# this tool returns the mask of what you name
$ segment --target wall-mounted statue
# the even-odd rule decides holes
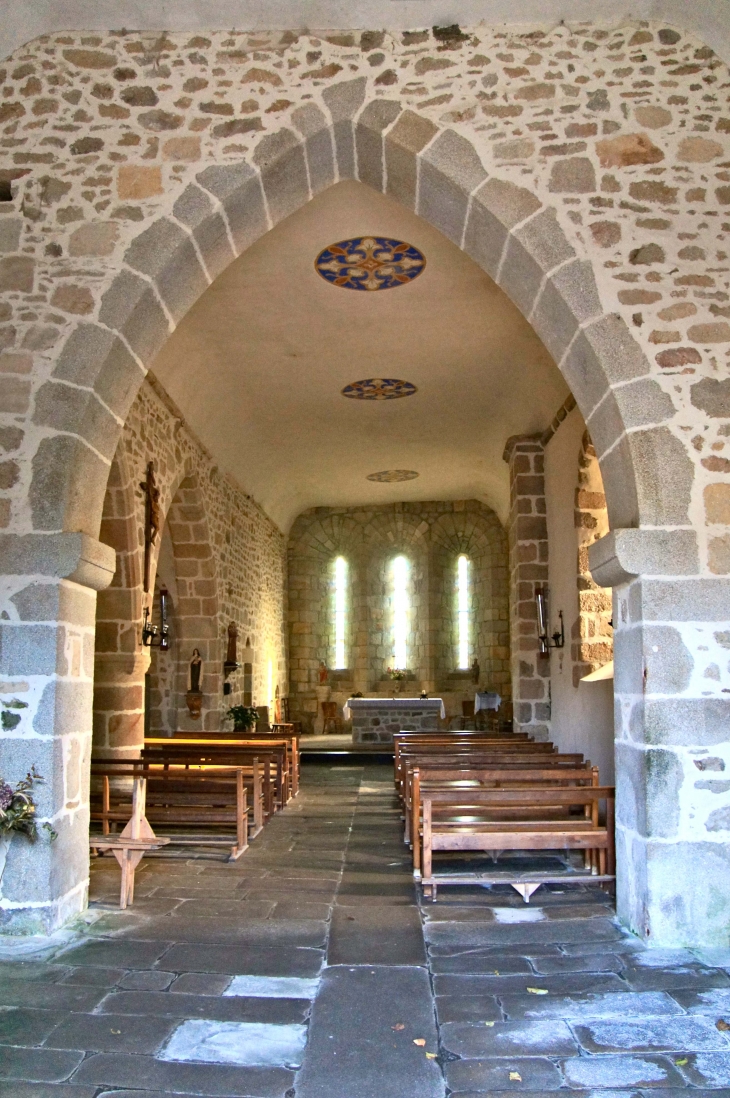
[[[471,670],[472,674],[472,681],[476,684],[478,684],[480,679],[480,666],[477,658],[475,658],[473,662]]]
[[[236,623],[232,620],[228,626],[228,637],[226,663],[231,664],[237,664],[237,646],[238,632]]]
[[[201,715],[203,696],[201,689],[202,668],[203,662],[198,648],[194,648],[189,667],[189,688],[185,696],[186,703],[190,716],[194,720],[198,720]]]
[[[202,659],[198,648],[194,648],[189,667],[189,692],[194,693],[200,693],[200,686],[202,670]]]
[[[329,675],[329,669],[323,660],[320,660],[319,664],[318,675],[319,685],[323,686],[328,683]]]

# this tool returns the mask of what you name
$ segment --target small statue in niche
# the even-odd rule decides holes
[[[329,669],[323,660],[320,659],[318,673],[319,685],[323,686],[328,683],[329,673]]]
[[[472,674],[472,681],[476,684],[478,684],[480,679],[480,666],[477,658],[475,658],[473,662],[471,670]]]
[[[198,648],[194,648],[190,663],[189,682],[189,693],[201,693],[200,686],[202,670],[202,659]]]
[[[237,646],[238,632],[236,623],[232,620],[228,626],[228,637],[226,661],[227,664],[233,664],[237,666]]]

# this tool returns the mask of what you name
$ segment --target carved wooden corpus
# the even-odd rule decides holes
[[[145,480],[139,484],[144,493],[145,505],[144,548],[144,592],[148,593],[150,589],[150,577],[151,551],[160,531],[160,492],[156,484],[153,462],[151,460],[147,466]]]

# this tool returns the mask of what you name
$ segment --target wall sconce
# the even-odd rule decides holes
[[[167,602],[169,594],[165,587],[161,587],[159,595],[160,625],[156,626],[151,623],[151,615],[149,606],[144,608],[142,631],[142,645],[148,647],[156,647],[164,651],[169,649],[169,625],[167,619]]]
[[[549,635],[549,626],[547,588],[537,588],[535,594],[537,610],[538,637],[540,646],[539,651],[540,655],[548,655],[551,648],[563,648],[565,643],[563,616],[562,609],[559,613],[560,629]]]

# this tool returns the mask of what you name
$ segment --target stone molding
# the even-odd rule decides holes
[[[699,572],[696,532],[692,530],[669,531],[645,529],[617,529],[592,544],[589,548],[590,569],[596,583],[603,587],[615,587],[632,582],[638,575],[669,576],[691,575]]]
[[[20,535],[8,533],[0,535],[0,572],[5,575],[20,576],[39,575],[72,581],[96,591],[104,590],[112,581],[116,568],[116,555],[113,548],[85,534],[68,532],[53,534],[34,534]]]

